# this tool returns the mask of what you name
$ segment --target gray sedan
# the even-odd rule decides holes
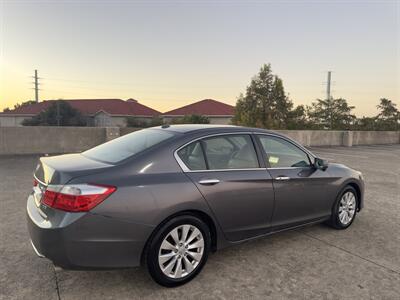
[[[72,154],[41,158],[34,173],[34,188],[27,201],[28,226],[33,248],[38,255],[50,259],[54,264],[66,269],[100,269],[132,267],[144,265],[157,283],[170,287],[186,283],[195,277],[206,263],[209,252],[245,241],[296,227],[314,223],[325,222],[336,229],[344,229],[350,226],[363,206],[364,181],[361,173],[340,164],[329,163],[317,157],[307,149],[283,135],[260,129],[231,126],[201,125],[169,125],[137,131],[78,154]]]

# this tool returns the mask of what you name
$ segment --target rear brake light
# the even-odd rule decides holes
[[[33,187],[39,186],[38,185],[39,183],[38,182],[35,177],[33,180]]]
[[[73,185],[67,185],[63,186],[57,185],[49,185],[46,190],[43,196],[42,203],[50,207],[70,212],[86,212],[90,210],[106,199],[111,194],[116,190],[116,187],[103,185],[89,184],[77,184]]]

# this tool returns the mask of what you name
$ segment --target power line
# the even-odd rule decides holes
[[[121,93],[121,89],[125,91],[122,93],[131,92],[142,93],[148,89],[145,85],[153,86],[152,90],[152,94],[161,94],[165,96],[172,93],[176,98],[176,94],[186,93],[180,89],[176,89],[172,87],[162,88],[158,87],[156,91],[154,89],[155,84],[150,83],[146,84],[140,83],[131,84],[126,82],[108,82],[100,81],[80,80],[61,78],[47,77],[38,77],[38,73],[36,69],[35,72],[34,80],[35,99],[38,103],[39,99],[38,91],[44,91],[45,94],[58,94],[56,98],[64,98],[59,94],[70,95],[81,95],[85,96],[105,98],[105,94],[109,95],[115,93],[116,87]],[[50,89],[46,88],[44,90],[38,88],[39,85],[43,87],[43,81],[59,81],[62,89],[52,89],[51,84],[50,85]],[[191,89],[198,88],[204,89],[204,87],[211,88],[211,86],[207,85],[199,86],[201,85],[191,85]],[[165,100],[157,99],[145,99],[148,101],[160,101],[165,102]],[[102,87],[89,87],[92,85],[100,85],[101,83]],[[225,88],[222,86],[213,86],[212,88]],[[104,87],[104,84],[111,86],[108,88]],[[66,88],[69,91],[65,91]],[[180,101],[186,101],[185,99]],[[37,93],[37,100],[36,98]]]
[[[49,77],[42,78],[51,81],[58,81],[66,83],[64,84],[75,83],[83,83],[86,85],[84,86],[93,85],[103,85],[105,84],[109,86],[127,86],[127,88],[134,88],[146,86],[149,86],[149,88],[154,88],[155,85],[159,88],[160,85],[170,87],[167,89],[171,89],[170,84],[164,83],[161,84],[159,83],[156,84],[152,82],[138,82],[136,81],[135,83],[123,82],[100,81],[80,80],[69,79]],[[231,86],[232,85],[212,85],[212,86],[208,84],[194,84],[196,85],[191,84],[190,87],[193,88],[227,88]]]

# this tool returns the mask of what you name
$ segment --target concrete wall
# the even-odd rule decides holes
[[[124,128],[120,128],[120,134],[121,136],[124,135],[131,133],[138,130],[141,130],[142,128],[126,127]]]
[[[352,133],[352,145],[358,145],[381,144],[395,144],[400,143],[399,138],[400,140],[400,136],[399,131],[355,131],[353,132]]]
[[[344,131],[329,131],[307,130],[277,130],[277,132],[281,133],[288,136],[292,138],[300,143],[305,146],[338,146],[343,145],[343,135]]]
[[[400,143],[400,131],[335,131],[313,130],[278,130],[276,131],[290,137],[302,144],[306,146],[343,146],[350,147],[354,145],[390,144],[396,144]]]
[[[33,126],[31,127],[0,127],[0,154],[42,154],[78,152],[88,149],[106,141],[105,128],[87,127],[39,127]]]
[[[97,127],[33,127],[0,127],[0,155],[25,154],[43,154],[80,152],[115,138],[133,132],[141,128],[129,128],[109,127],[105,128]],[[400,131],[359,131],[355,132],[347,131],[313,131],[309,130],[297,131],[282,130],[277,131],[294,139],[306,146],[345,146],[379,144],[400,144]]]
[[[113,116],[103,112],[99,112],[94,116],[84,116],[87,120],[87,125],[94,127],[103,127],[107,126],[118,127],[127,127],[127,116]],[[12,116],[8,115],[0,114],[0,127],[10,127],[23,126],[22,124],[23,120],[32,118],[32,116]],[[138,122],[142,122],[151,123],[152,117],[133,116]]]

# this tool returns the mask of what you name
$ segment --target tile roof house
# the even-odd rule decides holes
[[[211,99],[205,99],[164,113],[162,115],[164,122],[168,123],[175,119],[184,117],[186,115],[194,115],[192,114],[207,116],[211,124],[230,124],[231,120],[234,115],[234,106],[218,101]]]
[[[73,100],[63,100],[69,103],[72,107],[80,111],[87,118],[89,126],[98,126],[102,127],[109,126],[113,126],[126,127],[126,117],[133,117],[139,121],[150,122],[152,118],[161,114],[160,112],[144,105],[133,99],[129,99],[125,101],[120,99],[77,99]],[[19,107],[13,110],[0,113],[0,126],[21,126],[21,124],[24,119],[33,117],[49,107],[56,100],[50,100]]]
[[[234,107],[230,105],[211,99],[206,99],[172,110],[163,114],[158,111],[144,105],[133,99],[124,100],[118,99],[75,99],[73,100],[62,100],[67,102],[74,108],[80,111],[82,115],[86,117],[88,126],[109,127],[115,126],[124,127],[127,125],[127,117],[132,117],[139,122],[145,122],[150,123],[153,117],[161,116],[165,123],[169,123],[174,119],[178,119],[188,115],[202,115],[208,117],[211,124],[229,124],[234,114]],[[0,126],[22,126],[23,120],[33,117],[48,108],[48,107],[57,100],[46,100],[41,102],[22,106],[12,110],[0,113]]]

